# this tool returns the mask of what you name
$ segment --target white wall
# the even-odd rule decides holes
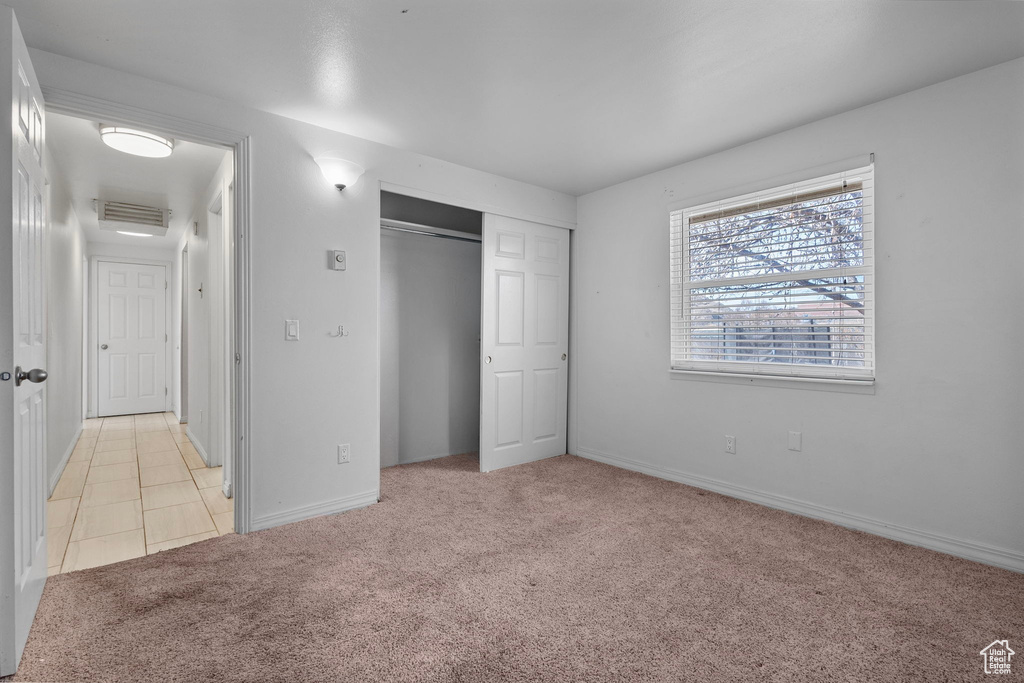
[[[140,259],[144,261],[169,261],[174,253],[172,249],[147,247],[137,245],[104,243],[100,242],[89,242],[86,246],[86,251],[89,257],[105,257],[131,259]]]
[[[1018,60],[878,103],[581,197],[578,205],[576,306],[578,389],[575,414],[579,454],[719,490],[1024,571],[1022,419],[1024,371],[1019,342],[1024,336],[1019,273],[1024,237],[1024,60]],[[780,381],[702,380],[669,375],[668,206],[776,185],[825,164],[872,152],[876,153],[877,325],[877,383],[869,393]],[[803,452],[787,451],[787,431],[803,431]],[[737,436],[737,455],[724,454],[724,434]]]
[[[225,158],[201,196],[197,197],[188,225],[198,224],[198,228],[186,230],[174,253],[176,280],[181,281],[181,251],[188,245],[188,312],[189,318],[188,339],[188,433],[196,447],[213,466],[225,464],[225,444],[222,438],[229,417],[223,400],[228,392],[223,378],[226,371],[227,342],[225,337],[231,312],[225,309],[225,299],[230,293],[227,288],[226,251],[227,228],[232,224],[228,193],[233,177],[233,161],[230,153],[225,152]],[[173,379],[176,411],[180,405],[181,289],[179,284],[172,296],[174,315],[171,333],[173,344]],[[219,215],[212,214],[209,209],[218,197],[222,198]]]
[[[479,371],[481,244],[381,230],[381,467],[476,451],[479,443]]]
[[[242,132],[252,137],[252,278],[251,424],[252,510],[255,526],[262,527],[375,501],[379,487],[378,297],[380,248],[379,209],[380,182],[428,195],[438,201],[545,222],[573,225],[576,217],[576,201],[573,197],[239,106],[207,96],[40,51],[31,52],[43,88],[56,88]],[[368,169],[360,181],[340,192],[325,182],[312,157],[332,150]],[[330,248],[348,251],[348,271],[328,271],[325,254]],[[284,341],[284,319],[300,319],[303,338],[298,342]],[[337,464],[337,444],[351,443],[352,463]],[[351,333],[340,342],[327,334],[343,323]]]
[[[47,480],[52,491],[75,445],[82,426],[84,312],[82,308],[83,288],[83,258],[85,251],[84,233],[72,204],[66,181],[48,150],[46,160],[49,182],[49,224],[45,265],[47,281],[47,380],[45,385],[47,413],[47,447],[46,462]]]
[[[184,239],[188,245],[188,308],[188,346],[188,431],[191,439],[198,443],[199,449],[204,452],[209,444],[210,409],[211,335],[211,303],[215,295],[210,291],[216,288],[210,277],[210,222],[207,216],[206,206],[192,214],[191,222],[199,222],[197,231],[187,230]],[[179,260],[182,243],[177,251]],[[180,317],[180,307],[177,312]]]

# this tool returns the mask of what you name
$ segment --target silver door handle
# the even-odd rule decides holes
[[[564,361],[567,359],[567,356],[564,352],[561,356],[561,360]]]
[[[107,344],[103,344],[100,346],[101,350],[106,350],[108,349],[108,345]]]
[[[39,383],[43,382],[47,379],[48,375],[46,371],[41,369],[33,369],[25,373],[19,365],[15,371],[15,376],[16,386],[20,386],[23,381],[27,380],[33,383]]]
[[[486,356],[485,359],[485,363],[490,364],[492,361],[492,357],[490,356]]]

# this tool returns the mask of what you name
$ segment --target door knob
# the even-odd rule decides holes
[[[47,379],[48,375],[46,371],[38,368],[26,372],[25,373],[19,365],[15,371],[15,376],[16,386],[20,386],[23,381],[27,380],[33,383],[39,383],[43,382]]]
[[[561,360],[564,361],[567,359],[567,356],[564,352],[561,356]]]
[[[103,350],[107,350],[108,349],[108,345],[106,344],[102,344],[100,348]]]
[[[491,356],[486,356],[485,361],[485,363],[489,364],[493,361],[492,360]]]

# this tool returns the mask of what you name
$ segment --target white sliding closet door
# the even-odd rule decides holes
[[[563,454],[566,449],[569,257],[569,230],[495,215],[485,214],[483,231],[480,461],[483,472]]]

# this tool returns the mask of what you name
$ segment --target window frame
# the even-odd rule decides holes
[[[874,202],[874,163],[870,164],[740,195],[733,195],[717,201],[669,209],[670,311],[670,372],[725,377],[740,377],[834,383],[857,385],[874,384],[877,365],[875,323],[876,302]],[[845,182],[861,182],[863,265],[854,267],[794,271],[793,275],[806,279],[821,277],[835,277],[837,273],[864,277],[864,367],[799,363],[774,363],[761,361],[711,360],[692,358],[692,343],[695,337],[690,324],[691,304],[689,290],[708,286],[708,280],[689,280],[689,218],[715,212],[726,213],[739,208],[772,203],[784,199],[836,187]],[[735,277],[752,285],[783,281],[780,274]],[[824,276],[817,273],[833,273]]]

